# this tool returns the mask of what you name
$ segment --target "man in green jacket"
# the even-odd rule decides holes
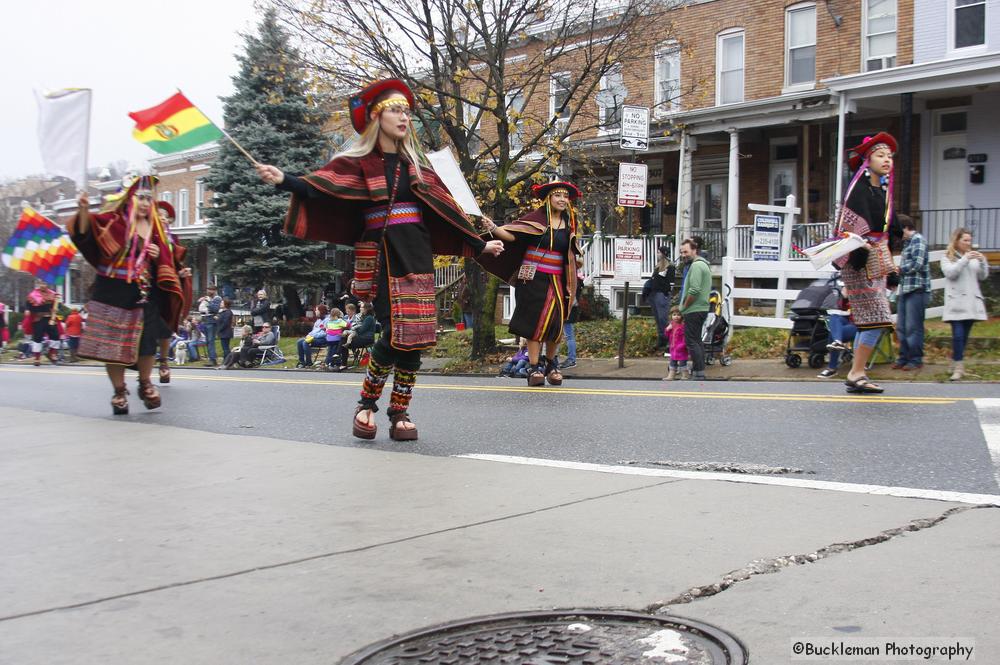
[[[699,247],[694,239],[685,239],[681,245],[680,252],[681,258],[687,265],[685,270],[680,298],[680,311],[683,316],[685,341],[692,364],[692,380],[705,379],[705,354],[702,339],[702,329],[708,313],[712,278],[710,266],[706,260],[698,255]]]

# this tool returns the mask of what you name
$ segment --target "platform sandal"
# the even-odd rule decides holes
[[[545,382],[545,364],[539,363],[533,366],[529,366],[527,377],[528,386],[535,387],[540,386],[544,386]]]
[[[558,368],[558,362],[554,360],[549,360],[545,372],[545,378],[551,386],[557,386],[561,385],[563,381],[563,376]]]
[[[151,381],[140,379],[138,394],[146,409],[155,409],[161,407],[161,397],[157,389],[153,385]]]
[[[407,411],[403,411],[388,414],[391,423],[389,435],[391,440],[398,441],[414,441],[418,439],[418,432],[416,428],[402,428],[398,425],[403,422],[412,423]]]
[[[114,393],[111,402],[114,415],[127,415],[129,412],[129,408],[127,396],[130,393],[125,385],[123,385],[114,387]]]
[[[377,427],[374,422],[370,425],[359,421],[357,416],[364,411],[371,411],[373,415],[376,410],[376,408],[358,404],[354,414],[352,432],[353,436],[359,438],[367,440],[371,440],[376,437]]]
[[[159,364],[158,370],[159,378],[159,383],[164,384],[169,384],[171,376],[169,363],[165,360],[161,360]]]

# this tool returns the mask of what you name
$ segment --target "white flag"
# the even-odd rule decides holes
[[[427,153],[427,157],[435,172],[445,185],[456,201],[467,215],[483,216],[483,214],[455,158],[450,149],[446,147],[435,152]]]
[[[39,109],[38,132],[39,146],[45,168],[49,175],[60,175],[73,179],[83,190],[88,182],[86,177],[91,101],[91,89],[64,89],[40,95],[36,90],[36,97]]]

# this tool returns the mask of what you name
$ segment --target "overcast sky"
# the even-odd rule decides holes
[[[4,29],[0,41],[0,118],[0,180],[43,172],[36,136],[37,108],[33,90],[50,90],[69,87],[87,87],[93,90],[89,165],[100,166],[123,159],[140,167],[157,154],[131,137],[133,123],[126,113],[158,105],[179,88],[214,121],[222,123],[222,104],[218,97],[232,93],[231,77],[237,72],[235,54],[242,51],[242,32],[254,32],[258,19],[252,0],[149,0],[143,3],[121,0],[82,2],[78,0],[33,0],[8,4],[4,9]]]

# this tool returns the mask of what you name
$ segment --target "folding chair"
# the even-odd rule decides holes
[[[286,360],[279,346],[280,336],[280,326],[274,326],[275,340],[275,344],[257,347],[263,352],[260,358],[259,364],[260,366],[286,363]]]

